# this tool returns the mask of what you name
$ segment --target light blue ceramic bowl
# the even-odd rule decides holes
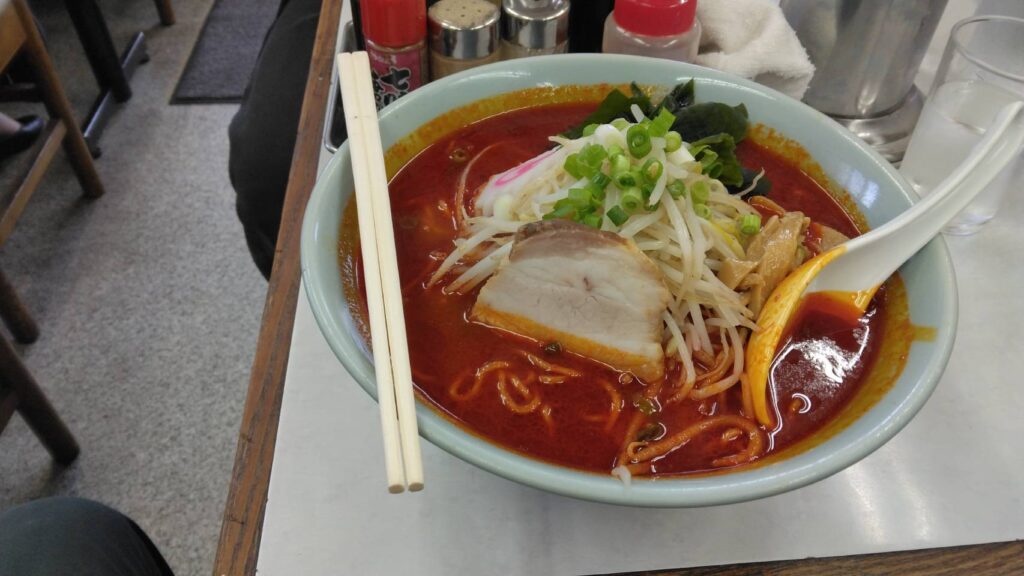
[[[900,270],[908,292],[911,319],[915,324],[938,327],[937,337],[931,342],[914,342],[902,376],[876,405],[842,431],[816,447],[782,461],[745,471],[706,477],[635,481],[628,488],[613,477],[583,472],[527,458],[467,433],[422,403],[417,407],[421,433],[431,442],[458,457],[501,476],[548,491],[578,498],[626,505],[672,507],[715,505],[764,497],[801,487],[844,469],[880,447],[908,423],[929,397],[946,365],[954,339],[957,316],[955,279],[947,248],[940,238],[930,243]],[[847,190],[874,228],[910,206],[914,193],[888,162],[842,127],[806,105],[760,85],[712,70],[663,60],[610,55],[566,55],[503,62],[462,73],[428,85],[388,106],[380,115],[382,137],[385,148],[441,113],[489,96],[537,86],[637,82],[641,84],[671,86],[691,78],[698,79],[697,100],[746,104],[752,121],[763,123],[804,145],[831,178]],[[322,332],[340,361],[371,396],[376,396],[372,362],[363,352],[345,302],[337,258],[339,221],[353,190],[348,147],[343,145],[315,187],[305,213],[301,244],[303,277],[309,301]]]

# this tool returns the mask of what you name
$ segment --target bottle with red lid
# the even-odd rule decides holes
[[[696,17],[697,0],[616,0],[613,11],[606,20],[602,45],[602,52],[640,55],[692,62],[697,55],[702,27]]]
[[[382,108],[403,95],[421,86],[429,80],[428,55],[426,39],[426,3],[422,0],[362,0],[361,5],[362,30],[371,65],[377,108]]]

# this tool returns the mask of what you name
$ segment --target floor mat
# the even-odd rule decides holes
[[[218,0],[210,11],[175,90],[171,104],[212,103],[216,102],[233,103],[240,102],[256,61],[266,32],[272,23],[278,11],[280,0]]]

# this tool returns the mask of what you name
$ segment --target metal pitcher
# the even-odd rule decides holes
[[[912,83],[948,0],[781,0],[781,7],[817,69],[804,98],[806,103],[835,118],[874,146],[888,158],[895,161],[901,157],[924,100]]]

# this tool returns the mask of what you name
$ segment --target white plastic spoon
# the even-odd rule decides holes
[[[1024,102],[1015,102],[1004,107],[992,122],[984,137],[961,164],[927,196],[887,223],[809,260],[795,270],[778,285],[765,303],[758,319],[759,330],[752,335],[746,350],[747,376],[753,398],[754,410],[758,421],[766,426],[773,426],[766,395],[769,371],[783,332],[806,292],[828,292],[849,304],[862,314],[882,283],[941,231],[948,222],[971,202],[1018,153],[1024,143]]]

